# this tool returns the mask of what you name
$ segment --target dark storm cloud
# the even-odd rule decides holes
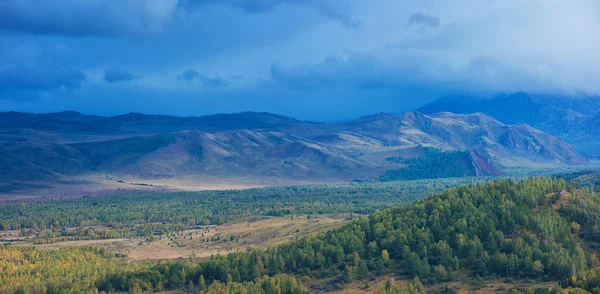
[[[115,82],[123,82],[133,80],[139,77],[137,77],[125,70],[113,69],[106,69],[104,74],[104,78],[106,82],[114,83]]]
[[[359,26],[359,21],[352,17],[349,6],[340,4],[335,0],[121,0],[117,1],[109,0],[57,0],[49,1],[27,0],[1,0],[0,5],[0,31],[10,31],[31,34],[81,36],[91,35],[96,36],[143,34],[161,31],[169,22],[175,18],[177,8],[186,9],[194,8],[202,4],[222,4],[232,6],[248,13],[262,13],[271,11],[283,4],[303,5],[314,8],[324,15],[339,21],[347,27],[355,27]]]
[[[226,86],[233,82],[232,81],[237,79],[237,75],[229,79],[222,78],[219,74],[213,77],[210,77],[206,75],[200,74],[197,70],[189,69],[177,76],[178,79],[187,81],[191,83],[192,82],[197,81],[201,83],[207,87],[215,87]]]
[[[439,28],[440,26],[440,22],[439,18],[432,16],[420,12],[414,14],[410,16],[406,24],[408,28],[409,27],[413,27],[416,30],[420,32],[424,31],[428,28]]]
[[[150,0],[146,1],[134,0],[121,0],[117,1],[107,0],[57,0],[49,1],[27,0],[1,0],[0,5],[0,30],[36,34],[63,35],[79,36],[84,35],[104,35],[137,34],[157,31],[161,29],[170,18],[176,8],[178,0]]]
[[[349,5],[343,1],[335,0],[180,0],[180,7],[187,8],[192,8],[204,4],[220,4],[227,5],[239,9],[248,13],[263,13],[271,11],[284,4],[301,5],[311,7],[319,11],[322,15],[338,21],[348,28],[355,28],[360,25],[360,21],[353,16]]]

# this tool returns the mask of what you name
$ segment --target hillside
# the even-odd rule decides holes
[[[600,128],[599,112],[600,108],[600,99],[596,97],[567,97],[532,95],[523,92],[510,95],[502,95],[487,99],[479,99],[467,96],[450,96],[441,98],[421,107],[418,111],[427,114],[443,112],[451,112],[464,114],[481,112],[507,124],[527,124],[536,128],[554,135],[571,144],[580,152],[591,157],[599,156]]]
[[[543,281],[553,283],[556,289],[563,287],[579,287],[589,291],[598,286],[597,245],[600,240],[600,199],[594,194],[576,188],[575,184],[557,179],[531,178],[518,183],[507,180],[501,180],[455,188],[436,194],[415,203],[384,210],[354,221],[342,228],[312,235],[264,250],[257,249],[214,256],[202,261],[183,260],[133,265],[116,261],[107,251],[91,251],[85,248],[63,248],[58,256],[48,256],[33,249],[13,247],[0,253],[16,257],[0,262],[5,269],[3,287],[21,287],[25,290],[35,286],[46,289],[52,287],[59,292],[76,286],[98,291],[146,291],[186,289],[190,291],[211,288],[214,293],[226,290],[235,293],[264,282],[266,278],[281,279],[275,284],[286,289],[283,293],[317,292],[342,289],[355,281],[367,284],[381,276],[393,276],[399,279],[414,279],[419,291],[410,293],[431,292],[458,283],[468,283],[468,277],[475,277],[479,286],[503,276],[507,282],[501,288],[485,290],[503,291],[510,290],[512,281],[530,278],[529,288],[547,288],[547,285],[534,285]],[[87,266],[85,273],[106,272],[101,275],[86,274],[75,283],[52,283],[69,279],[61,276],[45,279],[46,283],[32,285],[23,275],[48,275],[63,258],[71,259],[70,250],[76,253],[93,254],[87,260],[96,260]],[[23,254],[41,258],[33,271],[24,272],[19,269],[29,263],[17,258]],[[309,289],[293,291],[289,287],[300,281],[307,281]],[[521,288],[512,288],[519,292],[526,291]],[[77,273],[68,271],[69,276]]]
[[[600,239],[597,225],[600,220],[600,201],[595,195],[583,193],[564,181],[540,178],[535,178],[516,183],[507,180],[491,182],[487,184],[451,189],[416,203],[383,211],[357,221],[342,228],[263,251],[230,254],[226,257],[217,256],[199,264],[182,264],[185,276],[181,282],[197,281],[201,274],[207,283],[229,279],[231,288],[240,282],[256,280],[258,271],[270,274],[289,273],[314,278],[318,276],[323,282],[311,290],[325,290],[359,279],[382,275],[390,271],[420,278],[426,284],[435,284],[450,281],[462,270],[485,278],[492,275],[517,278],[539,278],[556,281],[572,276],[584,277],[588,270],[597,267],[596,250],[589,246]],[[144,283],[152,283],[144,278],[149,271],[162,278],[157,280],[173,281],[168,277],[179,273],[164,271],[160,265],[126,275],[131,279],[139,279]],[[111,285],[116,285],[120,273],[107,278]],[[178,287],[173,283],[165,283],[164,287]],[[586,285],[593,287],[594,281]]]
[[[507,125],[481,113],[467,115],[448,113],[425,115],[418,112],[410,112],[398,116],[383,114],[368,116],[344,122],[324,124],[300,121],[275,114],[255,113],[224,114],[186,118],[158,115],[129,114],[113,117],[89,116],[72,112],[36,115],[11,112],[0,114],[0,153],[0,190],[9,192],[40,184],[45,187],[79,185],[93,189],[131,189],[130,183],[142,183],[147,187],[155,186],[192,189],[199,189],[222,183],[226,184],[263,185],[305,183],[337,183],[360,179],[377,179],[387,171],[417,166],[404,160],[387,160],[391,158],[423,158],[431,148],[452,152],[468,152],[469,156],[445,158],[444,165],[463,167],[461,172],[426,173],[420,166],[418,174],[428,174],[417,178],[501,175],[504,168],[521,167],[548,167],[586,164],[587,160],[563,141],[526,125]]]
[[[586,170],[581,172],[559,174],[553,175],[556,177],[575,182],[583,187],[588,187],[597,192],[600,192],[600,171],[596,170]]]
[[[421,157],[409,158],[395,157],[391,157],[386,160],[401,162],[407,165],[403,168],[386,171],[380,178],[381,181],[406,180],[447,178],[489,176],[500,176],[501,172],[488,164],[478,155],[476,151],[442,151],[438,149],[431,148],[426,150],[425,154]]]

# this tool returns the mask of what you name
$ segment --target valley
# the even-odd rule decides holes
[[[322,123],[305,121],[270,113],[248,112],[191,117],[137,114],[106,117],[70,112],[39,114],[0,112],[0,270],[0,292],[47,293],[77,289],[95,293],[254,293],[558,293],[563,289],[600,290],[597,250],[600,205],[598,193],[600,161],[582,145],[540,121],[554,121],[555,114],[546,118],[545,100],[536,100],[522,94],[494,99],[477,113],[478,102],[466,101],[463,113],[446,112],[453,109],[446,99],[400,115],[376,114],[345,121]],[[512,104],[534,116],[515,115]]]
[[[39,244],[35,238],[21,236],[19,231],[8,231],[3,233],[11,237],[2,237],[4,242],[15,240],[14,242],[10,242],[12,246],[27,246],[36,245],[38,249],[48,250],[76,246],[90,246],[101,247],[124,256],[124,262],[145,262],[158,260],[185,259],[191,257],[196,260],[202,260],[218,254],[225,255],[232,252],[242,252],[252,248],[258,248],[262,249],[279,244],[292,241],[310,234],[336,229],[349,222],[348,214],[339,214],[337,215],[321,215],[313,217],[305,215],[299,215],[280,217],[251,217],[237,220],[218,225],[213,225],[170,232],[160,236],[122,238],[110,239],[65,241],[45,239],[48,244]],[[111,227],[91,227],[83,229],[111,230]]]
[[[149,291],[172,293],[206,290],[210,293],[246,291],[272,283],[298,292],[367,293],[382,291],[413,291],[408,293],[490,293],[510,291],[517,293],[572,287],[592,290],[598,274],[596,257],[597,227],[600,198],[586,186],[556,178],[536,177],[520,181],[502,180],[465,182],[464,178],[394,182],[266,188],[232,191],[185,192],[73,198],[4,206],[0,212],[1,237],[4,244],[0,249],[0,290],[47,291],[51,289],[95,289],[106,292]],[[82,258],[80,264],[54,277],[48,275],[61,269],[57,266]],[[568,179],[588,179],[596,177],[592,171],[560,175]],[[215,201],[211,197],[221,199],[208,215],[197,209]]]

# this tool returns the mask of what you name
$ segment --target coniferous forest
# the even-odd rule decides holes
[[[410,158],[392,157],[386,159],[389,161],[393,161],[406,164],[404,168],[389,170],[379,177],[381,181],[406,180],[426,179],[447,178],[471,176],[476,176],[477,174],[473,163],[473,159],[469,151],[443,151],[433,148],[425,148],[425,154],[421,157]]]
[[[101,239],[135,235],[144,236],[200,225],[219,224],[232,220],[252,216],[280,216],[298,214],[321,214],[344,213],[369,214],[378,210],[424,198],[431,192],[439,192],[448,188],[484,180],[473,178],[457,178],[434,181],[424,180],[391,183],[365,183],[335,186],[329,185],[274,187],[256,189],[142,194],[137,193],[98,197],[87,197],[0,206],[0,230],[22,230],[25,234],[43,238],[64,237],[74,239]],[[107,226],[113,230],[92,230],[89,226]]]
[[[401,286],[388,282],[381,293],[422,293],[424,286],[451,281],[462,274],[479,278],[501,277],[555,282],[554,288],[544,290],[558,292],[570,287],[596,293],[600,290],[597,267],[597,244],[600,240],[600,200],[595,192],[562,179],[544,178],[531,178],[519,182],[500,180],[452,188],[413,203],[382,210],[353,221],[341,228],[313,235],[263,250],[257,249],[226,255],[216,255],[204,260],[191,259],[128,264],[111,252],[90,247],[79,247],[45,250],[28,247],[4,246],[0,252],[1,285],[0,291],[28,293],[130,292],[174,290],[214,293],[300,293],[332,290],[356,281],[366,281],[389,274],[418,278],[414,282]]]

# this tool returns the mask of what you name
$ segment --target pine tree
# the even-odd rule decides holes
[[[386,267],[390,265],[390,257],[388,252],[385,248],[381,253],[381,259]]]
[[[204,275],[200,275],[198,283],[198,286],[201,291],[203,291],[207,290],[207,286],[205,280]]]

